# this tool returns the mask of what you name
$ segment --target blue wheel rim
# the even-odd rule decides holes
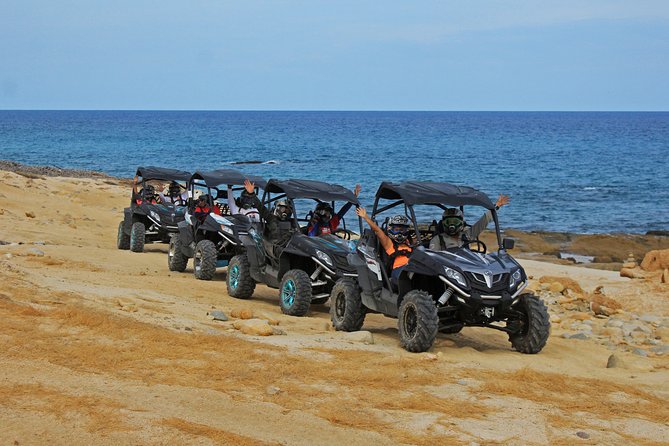
[[[229,276],[230,278],[229,282],[232,289],[236,289],[238,287],[240,274],[238,265],[234,265],[229,272]]]
[[[290,307],[293,305],[295,298],[295,292],[296,287],[294,282],[291,278],[285,282],[281,293],[281,297],[283,302],[286,307]]]

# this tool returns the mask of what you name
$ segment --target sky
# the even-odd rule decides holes
[[[0,109],[243,110],[444,110],[669,111],[669,0],[434,0],[383,0],[226,1],[222,0],[0,0]]]

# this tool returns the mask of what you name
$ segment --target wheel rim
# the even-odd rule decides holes
[[[284,283],[282,290],[281,297],[283,302],[286,307],[290,307],[293,305],[295,298],[295,293],[296,289],[294,281],[291,278]]]
[[[194,260],[194,267],[195,271],[199,273],[201,269],[201,253],[198,249],[195,253]]]
[[[229,280],[230,286],[232,289],[236,289],[239,283],[239,278],[240,274],[238,265],[234,265],[229,272]]]
[[[335,304],[335,314],[338,320],[339,320],[343,319],[345,314],[346,308],[346,301],[344,297],[340,294],[337,294]]]
[[[403,321],[403,327],[405,332],[409,338],[413,338],[415,336],[417,329],[418,321],[416,309],[413,305],[408,305],[405,309]]]

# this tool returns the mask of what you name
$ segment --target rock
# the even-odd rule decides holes
[[[345,339],[350,342],[357,342],[367,344],[374,344],[374,341],[372,333],[368,331],[356,331],[354,332],[348,332],[342,333]]]
[[[659,338],[663,340],[669,341],[669,327],[665,327],[661,326],[657,328],[656,327],[654,334],[656,338]]]
[[[274,334],[274,332],[272,328],[266,321],[258,319],[241,319],[243,320],[238,320],[233,323],[233,327],[241,332],[245,334],[251,335],[264,336],[270,336]]]
[[[252,310],[248,309],[243,309],[239,310],[233,310],[230,314],[233,318],[244,319],[244,320],[253,319],[254,317]]]
[[[562,283],[558,282],[551,282],[549,286],[548,290],[554,293],[562,293],[565,289],[565,287]]]
[[[582,431],[580,431],[576,433],[576,436],[583,439],[589,439],[590,437],[591,436],[587,433]]]
[[[266,387],[266,394],[269,395],[275,395],[282,391],[281,390],[281,389],[275,386],[274,386],[271,385]]]
[[[616,314],[616,310],[610,308],[599,304],[595,302],[591,302],[590,304],[590,308],[593,313],[598,316],[610,316],[614,314]]]
[[[213,320],[222,321],[226,321],[229,319],[228,318],[223,311],[217,310],[212,310],[214,311],[209,311],[207,314],[213,318]]]
[[[29,218],[35,218],[36,216],[34,212],[30,211],[29,212],[25,212],[25,216]]]
[[[646,357],[648,356],[648,352],[644,350],[639,348],[636,348],[632,350],[632,353],[639,356]]]
[[[551,323],[555,324],[559,324],[562,320],[559,315],[555,314],[551,314],[549,319]]]
[[[421,360],[426,361],[436,361],[438,358],[439,357],[435,354],[431,353],[425,353],[421,356]]]
[[[623,332],[621,328],[617,327],[606,327],[606,326],[599,330],[599,334],[604,336],[622,338],[623,336]]]
[[[569,336],[568,339],[585,340],[590,339],[590,338],[587,334],[583,332],[580,332]]]
[[[266,313],[259,313],[256,318],[262,319],[267,321],[269,325],[276,326],[280,325],[280,321],[274,318]]]
[[[636,268],[632,269],[633,268],[622,268],[620,271],[620,275],[621,277],[625,277],[633,279],[641,279],[645,278],[645,274],[640,269]]]
[[[615,354],[611,354],[608,359],[606,367],[609,368],[626,368],[626,364],[622,359],[621,357]]]
[[[576,281],[572,279],[567,277],[551,276],[542,276],[539,280],[540,283],[545,283],[552,284],[556,282],[561,284],[563,287],[563,289],[569,289],[578,293],[583,293],[583,289],[580,286]]]
[[[36,248],[32,248],[27,251],[27,255],[30,256],[38,257],[42,257],[46,254],[44,252]]]
[[[643,315],[639,317],[640,321],[658,325],[661,320],[661,318],[655,315]]]
[[[661,283],[665,284],[669,284],[669,269],[665,268],[661,277]]]
[[[669,354],[669,345],[659,345],[652,348],[651,349],[652,352],[659,356],[661,356]]]
[[[591,317],[588,313],[580,312],[576,312],[572,314],[571,313],[570,318],[576,320],[583,321],[591,319]]]
[[[648,271],[656,271],[660,270],[669,269],[669,249],[664,249],[660,250],[654,250],[650,251],[645,255],[643,260],[640,265],[643,270]]]
[[[621,328],[624,324],[624,322],[619,319],[616,319],[612,318],[608,320],[605,325],[607,327],[614,327]]]
[[[32,243],[35,245],[45,245],[48,243],[45,241],[36,241]]]
[[[273,334],[274,335],[286,335],[287,333],[282,329],[276,326],[271,326]]]

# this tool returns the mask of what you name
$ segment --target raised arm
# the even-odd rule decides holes
[[[356,212],[359,217],[363,218],[378,237],[382,247],[386,251],[394,245],[390,239],[378,225],[368,216],[365,208],[361,206],[356,208]]]
[[[470,239],[477,239],[480,235],[487,227],[489,223],[493,220],[492,213],[489,209],[483,215],[470,229]],[[509,196],[507,195],[500,194],[497,201],[496,200],[495,208],[498,209],[508,204],[510,200]]]
[[[227,201],[228,205],[231,215],[238,214],[239,210],[234,199],[232,187],[233,186],[229,185],[227,187]]]

